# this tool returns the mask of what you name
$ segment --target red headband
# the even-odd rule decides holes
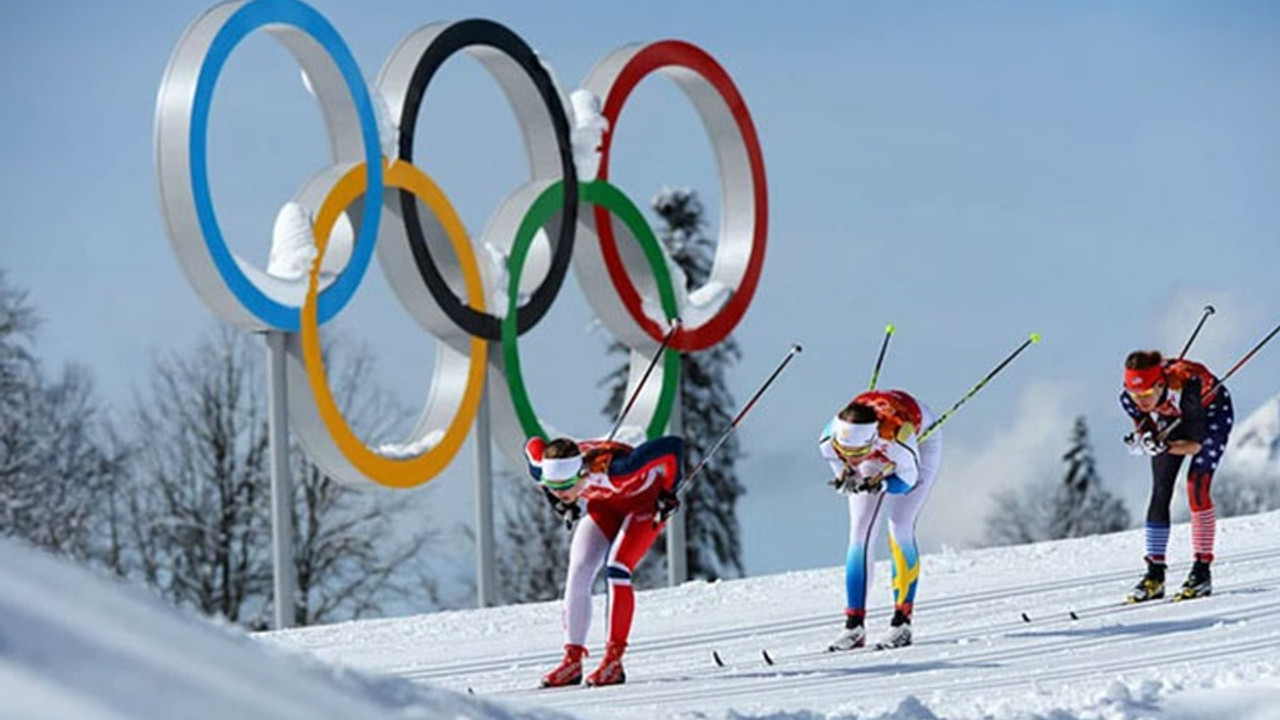
[[[1124,382],[1126,389],[1133,391],[1143,391],[1148,390],[1166,379],[1163,368],[1160,363],[1144,369],[1125,369]]]

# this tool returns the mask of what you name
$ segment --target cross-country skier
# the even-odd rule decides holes
[[[875,647],[890,648],[906,646],[912,643],[911,620],[920,567],[914,527],[940,466],[942,447],[941,433],[935,431],[920,443],[920,432],[935,418],[926,406],[902,390],[868,391],[857,396],[825,427],[820,440],[820,451],[836,476],[831,485],[848,496],[850,535],[846,559],[846,586],[845,631],[829,645],[832,652],[862,648],[866,642],[865,624],[867,589],[871,583],[874,564],[873,549],[881,517],[888,515],[895,610],[887,636]]]
[[[625,683],[622,657],[626,648],[634,611],[633,573],[663,528],[665,518],[678,507],[677,488],[681,478],[683,442],[678,436],[664,436],[634,447],[610,441],[558,439],[547,442],[535,436],[524,447],[533,478],[540,482],[554,508],[570,523],[580,519],[572,536],[562,618],[565,632],[565,654],[560,664],[542,678],[542,687],[558,687],[583,682],[583,658],[588,654],[585,642],[591,620],[591,586],[603,565],[606,573],[609,611],[606,648],[599,666],[585,678],[586,684],[596,686]],[[585,500],[585,512],[578,504]]]
[[[1134,430],[1124,437],[1132,455],[1150,455],[1153,481],[1145,528],[1147,571],[1128,599],[1133,603],[1163,598],[1165,589],[1166,555],[1170,525],[1170,508],[1174,485],[1185,456],[1192,456],[1187,478],[1187,494],[1190,505],[1194,562],[1178,596],[1182,598],[1202,597],[1211,593],[1210,565],[1213,560],[1216,516],[1210,492],[1211,480],[1225,449],[1234,419],[1230,393],[1204,365],[1187,360],[1167,360],[1157,351],[1134,351],[1125,359],[1124,390],[1119,397],[1122,406],[1135,423]],[[1164,439],[1160,434],[1176,420],[1177,424]],[[1207,405],[1203,402],[1216,387],[1217,391]]]

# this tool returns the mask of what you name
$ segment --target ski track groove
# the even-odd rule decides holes
[[[1183,633],[1201,631],[1205,628],[1189,627],[1172,638],[1156,630],[1115,635],[1104,626],[1074,632],[1095,632],[1099,636],[1082,640],[1069,634],[1063,638],[1041,642],[1033,641],[1014,648],[999,645],[974,652],[922,658],[920,663],[911,662],[912,651],[869,651],[852,656],[860,662],[833,668],[831,661],[815,666],[796,663],[793,667],[763,666],[754,672],[729,671],[725,680],[730,685],[722,688],[701,687],[632,693],[609,698],[612,707],[628,707],[736,697],[748,690],[732,684],[732,680],[778,676],[777,682],[751,688],[759,701],[781,693],[793,698],[801,690],[805,696],[834,687],[847,688],[846,682],[857,677],[918,672],[924,681],[912,687],[913,695],[924,696],[937,691],[972,693],[1025,684],[1059,682],[1111,672],[1143,669],[1154,663],[1170,660],[1177,662],[1200,661],[1238,655],[1256,649],[1273,650],[1280,627],[1280,600],[1273,599],[1224,609],[1213,598],[1203,599],[1203,610],[1171,622],[1190,625],[1200,620],[1210,620],[1209,629],[1221,622],[1248,623],[1250,640],[1198,648],[1193,655],[1181,643]],[[1180,645],[1165,652],[1134,653],[1131,658],[1101,661],[1080,650],[1150,641]],[[999,677],[966,684],[935,675],[949,666],[970,665],[1000,660]],[[1049,669],[1039,666],[1008,667],[1008,662],[1039,657],[1058,661],[1062,652],[1071,651],[1074,661],[1058,662]],[[598,704],[603,688],[589,690],[596,697],[571,698],[555,705],[566,709]],[[1257,591],[1254,582],[1219,592],[1214,597],[1245,598]],[[877,694],[874,686],[859,686],[859,699],[900,695],[898,687]],[[659,677],[637,684],[643,689],[649,682],[666,684],[684,679],[680,677]],[[1183,603],[1154,603],[1150,607],[1184,607]],[[853,659],[843,654],[821,655],[832,660]],[[983,627],[966,635],[986,635],[988,629]],[[936,666],[912,670],[916,664]],[[1190,608],[1198,601],[1184,601]]]
[[[1091,574],[1051,583],[1028,584],[963,594],[928,602],[920,614],[926,618],[939,610],[960,607],[979,617],[997,614],[974,606],[1000,599],[999,615],[1012,618],[1006,621],[965,627],[954,616],[942,630],[914,646],[927,647],[954,642],[967,637],[1007,636],[1016,629],[1032,632],[1113,615],[1128,617],[1130,612],[1182,604],[1161,602],[1125,606],[1122,600],[1075,609],[1079,622],[1068,619],[1073,605],[1064,602],[1059,612],[1042,607],[1031,615],[1032,623],[1023,622],[1016,607],[1009,609],[1010,601],[1024,596],[1104,586],[1136,575],[1132,569]],[[729,648],[741,647],[745,641],[766,636],[792,635],[833,626],[832,614],[824,613],[768,621],[733,630],[719,629],[647,641],[630,655],[639,666],[678,652],[694,658],[669,673],[623,686],[631,690],[652,683],[667,684],[724,675],[731,679],[749,665],[740,659],[744,651],[730,652]],[[560,650],[439,666],[397,674],[412,680],[463,676],[468,680],[480,680],[484,672],[508,672],[541,663],[552,663],[560,658]],[[967,655],[934,658],[929,662],[946,664],[1026,657],[1135,639],[1106,636],[1089,642],[1071,639],[1014,648],[995,648]],[[750,657],[757,672],[769,675],[831,673],[822,666],[846,656],[816,651],[788,654],[782,645],[774,648],[775,666],[765,665],[756,646]],[[701,688],[655,696],[641,692],[620,700],[623,704],[648,704],[659,701],[742,694],[742,688],[720,690]],[[547,692],[531,686],[537,681],[532,675],[519,686],[494,687],[477,694],[508,698],[549,696]],[[1221,561],[1223,568],[1237,568],[1280,558],[1280,548],[1239,553]],[[838,677],[829,682],[843,682],[848,676],[865,674],[874,660],[843,667]],[[598,688],[589,691],[596,697],[570,700],[564,707],[597,703],[600,693],[622,689]],[[1222,588],[1214,597],[1231,596],[1258,584],[1246,583],[1244,587]],[[709,654],[716,648],[726,659],[726,668],[715,667]],[[933,689],[961,689],[949,681]],[[1049,680],[1053,676],[1037,670],[1036,680]],[[859,654],[860,659],[883,657],[876,654]],[[814,681],[809,679],[794,687],[809,687]],[[818,668],[807,668],[803,663],[821,663]],[[890,671],[895,663],[880,664]],[[1148,663],[1145,655],[1137,662]],[[680,663],[666,662],[668,668]],[[765,692],[776,691],[772,684]],[[1025,678],[1011,682],[1031,682]],[[793,687],[785,684],[778,691]]]
[[[774,637],[834,626],[836,613],[822,613],[759,623],[736,630],[719,629],[649,640],[629,653],[628,658],[644,658],[666,651],[700,649],[710,663],[710,650],[721,648],[709,641],[724,642],[766,635]],[[989,600],[1005,600],[1052,591],[1079,589],[1133,577],[1136,572],[1127,570],[1101,573],[1048,583],[982,591],[928,601],[922,609],[922,614],[959,606],[966,607]],[[398,677],[411,680],[428,680],[538,666],[558,661],[562,654],[560,648],[543,652],[463,662],[391,673]],[[1222,563],[1224,567],[1280,558],[1280,549],[1241,553]],[[1075,611],[1081,618],[1092,617],[1097,613],[1108,614],[1115,609],[1109,605],[1098,605]],[[1033,625],[1059,621],[1056,617],[1037,618],[1032,615]],[[887,610],[869,612],[868,620],[882,615],[888,617]],[[1064,604],[1060,620],[1065,621],[1072,606]],[[1019,626],[1028,624],[1019,619],[1016,623],[1011,621],[1009,626]]]

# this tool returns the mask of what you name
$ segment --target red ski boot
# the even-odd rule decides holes
[[[600,686],[620,684],[625,683],[626,677],[621,660],[627,644],[611,642],[607,644],[604,656],[599,666],[586,679],[586,684],[590,686]]]
[[[559,665],[544,676],[541,681],[541,688],[560,687],[579,684],[582,680],[582,659],[588,654],[585,646],[568,644],[564,646],[565,654]]]

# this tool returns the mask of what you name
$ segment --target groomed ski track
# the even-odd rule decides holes
[[[627,665],[626,686],[536,690],[537,678],[560,659],[558,607],[552,603],[357,623],[272,634],[271,639],[309,650],[325,659],[514,704],[553,707],[583,717],[633,718],[726,712],[767,716],[807,711],[872,715],[891,712],[912,696],[939,717],[976,717],[1003,711],[1036,712],[1157,695],[1200,686],[1206,677],[1228,676],[1243,683],[1274,678],[1280,647],[1280,521],[1272,514],[1221,521],[1212,598],[1125,606],[1123,599],[1140,574],[1141,532],[1036,545],[925,555],[915,622],[915,645],[900,650],[829,653],[822,651],[840,629],[844,578],[838,568],[641,592]],[[887,563],[878,564],[868,623],[872,642],[887,626],[890,602]],[[1171,537],[1170,595],[1187,571],[1188,528],[1182,524]],[[598,660],[603,642],[603,602],[597,602],[587,670]],[[766,665],[760,650],[767,649],[776,664]],[[716,666],[713,650],[726,665]]]

